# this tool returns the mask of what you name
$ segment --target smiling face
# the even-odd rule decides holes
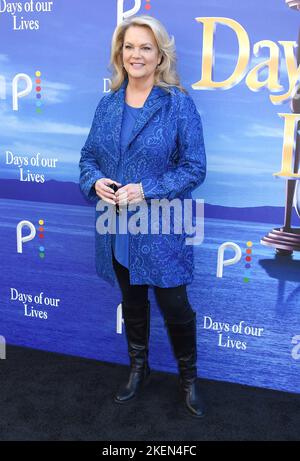
[[[128,79],[153,80],[154,82],[154,76],[157,65],[161,62],[161,57],[159,51],[153,32],[148,27],[140,26],[130,26],[125,33],[122,51],[123,55],[123,63],[128,75]]]

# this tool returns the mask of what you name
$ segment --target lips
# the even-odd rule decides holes
[[[132,63],[130,64],[134,67],[140,68],[138,67],[142,67],[145,65],[142,63]]]

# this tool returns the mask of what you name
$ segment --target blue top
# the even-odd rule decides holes
[[[130,106],[125,102],[122,124],[121,136],[120,143],[121,149],[121,153],[117,169],[117,174],[116,181],[124,185],[123,174],[123,161],[124,153],[127,147],[128,141],[130,136],[136,120],[142,108],[138,108]],[[119,216],[116,212],[116,234],[112,234],[112,246],[115,258],[119,261],[118,262],[129,269],[129,236],[128,232],[125,234],[119,234]],[[128,218],[132,215],[127,209]],[[120,213],[122,213],[122,207],[120,207]],[[125,206],[124,209],[125,212]]]

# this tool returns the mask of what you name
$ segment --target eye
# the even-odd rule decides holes
[[[151,50],[151,48],[149,47],[143,47],[143,49],[147,50]]]

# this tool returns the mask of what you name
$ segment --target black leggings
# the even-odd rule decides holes
[[[193,311],[189,303],[186,289],[186,285],[181,285],[176,287],[171,287],[165,288],[154,286],[154,290],[158,304],[166,321],[170,323],[185,323],[190,321],[193,317]],[[124,304],[129,305],[136,306],[140,305],[144,307],[147,302],[148,298],[148,291],[149,285],[130,285],[129,270],[118,262],[112,251],[112,256],[113,264],[120,287]]]

